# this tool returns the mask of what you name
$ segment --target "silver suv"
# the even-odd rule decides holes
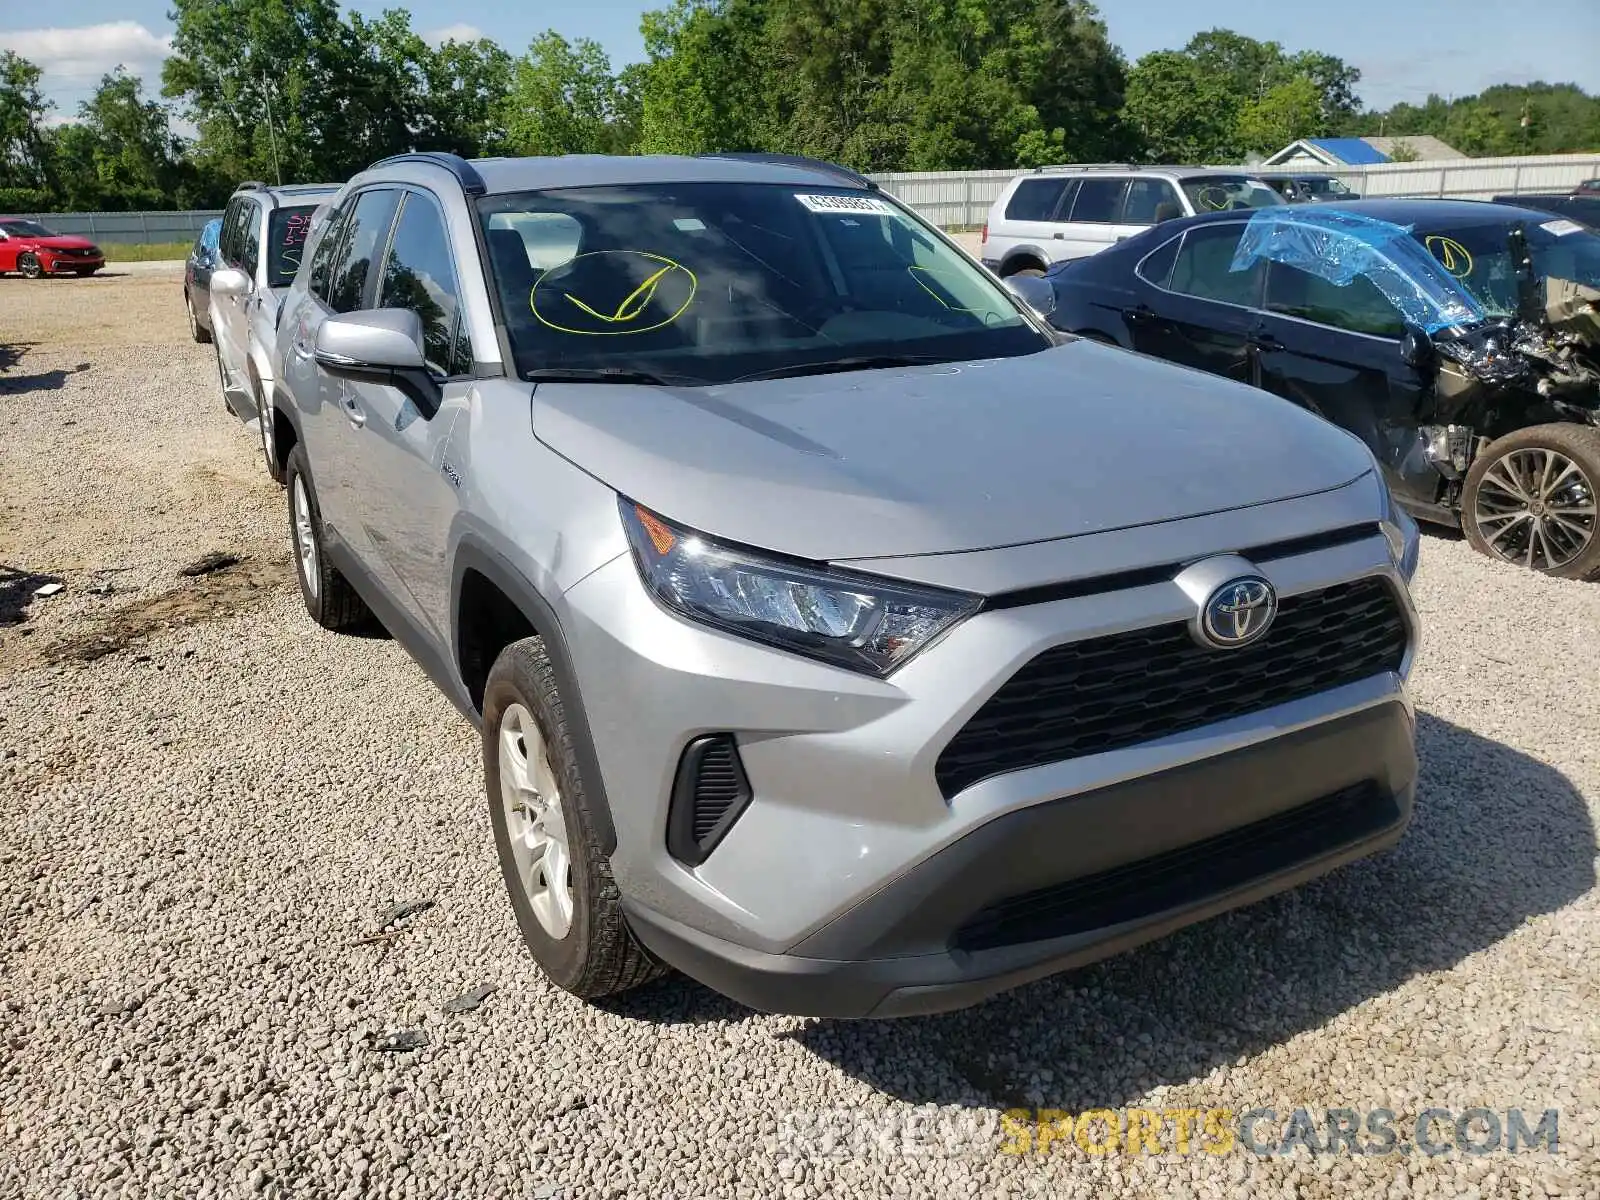
[[[585,998],[629,988],[670,965],[753,1007],[806,1015],[885,1016],[939,1011],[1104,955],[1309,879],[1397,840],[1411,812],[1416,763],[1407,680],[1418,630],[1408,588],[1418,543],[1361,441],[1265,392],[1052,332],[946,237],[860,177],[821,163],[750,156],[496,159],[416,154],[380,162],[342,189],[286,302],[274,425],[305,607],[323,627],[348,628],[376,615],[481,734],[487,800],[503,876],[525,941],[551,980]]]
[[[213,273],[210,277],[206,325],[215,344],[219,377],[225,405],[243,420],[257,422],[262,430],[261,443],[266,471],[281,483],[283,477],[263,415],[273,412],[276,353],[275,341],[281,301],[296,273],[317,210],[338,192],[338,184],[275,186],[249,180],[238,187],[226,207],[218,237]],[[199,324],[191,306],[191,328]]]
[[[1181,167],[1139,168],[1126,164],[1044,167],[1011,180],[991,207],[981,235],[980,260],[1001,276],[1042,275],[1052,263],[1086,257],[1163,221],[1207,212],[1281,205],[1287,201],[1262,179],[1226,169]]]

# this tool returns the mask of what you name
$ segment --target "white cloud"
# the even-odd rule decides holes
[[[158,73],[161,62],[172,53],[171,35],[158,36],[136,21],[124,20],[81,27],[0,31],[0,49],[9,49],[42,68],[46,91],[53,86],[93,84],[120,65],[137,75],[150,76]]]
[[[483,32],[477,27],[467,23],[456,23],[448,26],[422,32],[420,35],[425,42],[434,47],[439,47],[450,41],[468,43],[476,41],[484,36]]]

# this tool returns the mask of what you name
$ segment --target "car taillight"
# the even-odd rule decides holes
[[[986,220],[982,226],[980,238],[980,244],[986,244],[988,235],[987,221]]]

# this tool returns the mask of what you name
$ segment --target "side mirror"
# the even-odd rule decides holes
[[[1053,286],[1048,279],[1039,276],[1021,275],[1014,275],[1002,280],[1003,284],[1009,292],[1042,318],[1047,318],[1055,311],[1056,299]]]
[[[1400,340],[1400,357],[1407,366],[1419,371],[1430,369],[1435,363],[1435,347],[1429,335],[1417,325],[1407,323]]]
[[[429,417],[436,411],[442,397],[439,385],[427,368],[423,351],[423,332],[420,318],[413,310],[392,308],[344,314],[324,320],[316,332],[313,353],[320,368],[336,376],[393,386],[408,396]]]
[[[214,272],[210,278],[209,289],[212,294],[220,298],[229,298],[247,295],[252,289],[252,280],[243,272],[233,268],[224,268]]]

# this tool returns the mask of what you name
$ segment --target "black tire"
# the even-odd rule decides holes
[[[1461,501],[1461,525],[1468,542],[1481,553],[1558,578],[1585,579],[1600,577],[1600,523],[1594,508],[1600,501],[1600,430],[1582,425],[1557,423],[1524,428],[1493,441],[1474,461],[1467,474]],[[1523,470],[1539,467],[1541,451],[1560,456],[1577,469],[1570,473],[1559,467],[1566,480],[1547,499],[1531,496],[1527,511],[1537,517],[1541,529],[1557,515],[1564,523],[1534,546],[1531,563],[1527,551],[1529,519],[1502,516],[1517,510],[1504,504],[1508,493],[1496,480],[1520,481]],[[1547,511],[1558,501],[1564,509],[1588,509],[1588,513]],[[1553,546],[1563,551],[1552,557],[1545,551]],[[1589,534],[1585,545],[1574,528]],[[1575,545],[1583,546],[1568,557],[1564,554]]]
[[[555,985],[587,1001],[630,990],[665,973],[666,968],[637,942],[627,925],[607,858],[599,851],[560,690],[542,638],[535,636],[509,644],[498,656],[488,676],[483,701],[483,756],[486,790],[497,854],[519,929],[535,961]],[[560,939],[551,936],[534,913],[511,845],[505,804],[502,800],[500,742],[502,720],[512,705],[519,705],[529,713],[543,738],[560,793],[559,804],[567,832],[573,909],[569,928]]]
[[[81,278],[93,276],[100,268],[81,268],[75,270],[75,274]]]
[[[282,466],[276,462],[272,437],[271,413],[264,408],[264,389],[253,363],[246,370],[255,404],[257,421],[259,426],[260,444],[264,468],[269,477],[282,486],[286,481],[286,475]]]
[[[185,305],[193,341],[200,344],[211,344],[213,339],[210,331],[199,323],[197,312],[194,307],[192,294],[186,288],[185,293]]]
[[[25,252],[19,255],[17,262],[17,269],[23,276],[32,279],[40,278],[43,273],[43,269],[36,255],[29,252]]]
[[[1016,276],[1045,277],[1046,269],[1030,260],[1023,260],[1023,265],[1005,268],[1001,273],[1001,278],[1008,278]]]
[[[286,473],[290,481],[287,492],[292,554],[303,600],[309,615],[321,627],[335,631],[345,631],[368,623],[373,619],[370,610],[345,577],[328,561],[320,510],[310,476],[306,470],[303,447],[298,445],[290,453]],[[306,501],[309,532],[314,551],[310,576],[302,549],[297,506],[301,487]]]

